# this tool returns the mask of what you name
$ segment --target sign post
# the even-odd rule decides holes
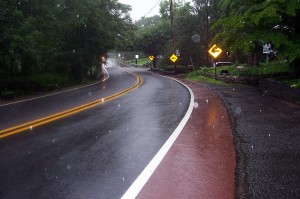
[[[212,57],[216,59],[222,52],[222,48],[221,50],[216,44],[214,45],[210,48],[208,52]],[[215,69],[215,80],[216,78],[216,65],[214,65]]]
[[[139,55],[135,55],[136,61],[136,65],[137,63],[137,61],[139,57]]]
[[[174,64],[174,73],[177,74],[176,63],[175,62],[177,61],[178,57],[174,54],[173,53],[170,57],[170,59]]]
[[[174,63],[177,61],[178,57],[174,54],[173,53],[170,57],[170,60]]]

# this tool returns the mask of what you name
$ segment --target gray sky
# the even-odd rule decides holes
[[[127,4],[132,6],[132,10],[130,13],[133,20],[133,22],[139,19],[145,15],[147,14],[146,18],[154,15],[159,14],[159,6],[160,0],[118,0],[120,3]],[[182,2],[191,2],[191,0],[182,0]]]
[[[155,7],[152,12],[147,15],[146,17],[152,16],[159,13],[159,4],[160,0],[119,0],[120,3],[127,4],[132,6],[132,11],[130,12],[132,20],[135,21],[139,19],[146,14],[154,7]],[[156,3],[158,3],[158,4],[155,8]]]

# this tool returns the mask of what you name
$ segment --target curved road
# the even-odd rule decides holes
[[[33,128],[29,130],[0,139],[0,198],[120,198],[130,186],[173,132],[187,111],[190,99],[188,90],[178,83],[166,78],[152,75],[144,70],[125,68],[142,77],[143,84],[131,92],[118,98],[64,118]],[[108,70],[110,77],[107,81],[87,87],[51,96],[0,107],[0,130],[30,121],[86,103],[112,95],[135,85],[137,81],[136,77],[118,68],[113,62],[109,62]]]

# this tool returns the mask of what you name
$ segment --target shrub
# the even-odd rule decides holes
[[[55,74],[51,74],[45,73],[47,74],[37,74],[30,76],[23,76],[17,77],[14,79],[12,88],[15,90],[20,90],[25,93],[30,93],[40,91],[47,91],[55,89],[64,86],[68,85],[68,79],[66,76]]]

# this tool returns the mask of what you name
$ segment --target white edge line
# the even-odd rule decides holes
[[[106,74],[107,74],[107,76],[104,80],[91,84],[84,86],[79,87],[71,89],[58,92],[46,95],[41,96],[39,97],[31,98],[27,99],[14,102],[10,103],[8,103],[0,105],[0,107],[8,106],[9,105],[16,104],[28,101],[30,101],[38,99],[47,97],[59,94],[68,92],[91,86],[104,82],[108,79],[109,79],[109,74],[106,68],[104,66],[103,69],[104,69]]]
[[[187,88],[190,93],[191,98],[189,107],[184,117],[178,126],[165,143],[158,152],[149,163],[142,172],[133,183],[121,198],[122,199],[131,199],[136,198],[139,193],[147,182],[160,163],[171,147],[183,129],[191,115],[193,109],[194,101],[194,95],[192,91],[188,86],[181,82],[175,79],[167,77],[168,78],[180,83],[181,84]],[[162,76],[165,77],[167,76]]]

